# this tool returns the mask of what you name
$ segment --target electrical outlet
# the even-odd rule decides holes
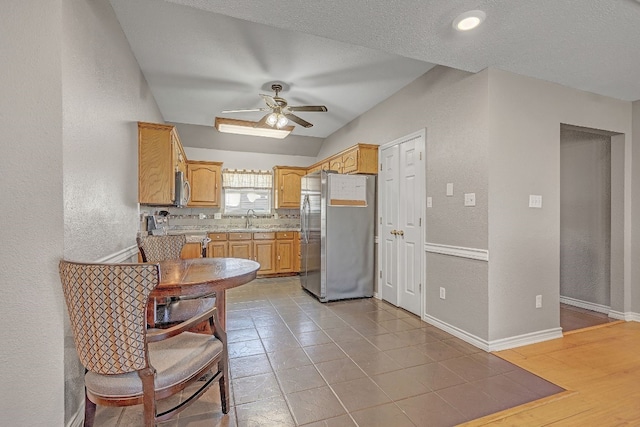
[[[446,292],[444,287],[440,287],[439,291],[439,295],[440,299],[446,299]]]
[[[449,197],[454,195],[454,192],[453,183],[447,183],[446,186],[446,196],[450,196]]]
[[[542,295],[537,295],[536,298],[536,302],[535,304],[536,308],[542,308]]]

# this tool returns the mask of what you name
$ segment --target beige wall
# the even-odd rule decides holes
[[[471,248],[486,249],[488,244],[487,227],[488,180],[487,169],[487,94],[488,72],[473,74],[444,67],[436,67],[401,90],[327,138],[317,159],[323,158],[359,142],[381,145],[426,127],[426,193],[433,198],[433,207],[426,210],[425,229],[425,242]],[[429,316],[484,339],[488,337],[488,317],[486,308],[488,304],[487,262],[429,253],[426,257],[425,313]],[[477,206],[472,208],[463,206],[463,193],[475,192]],[[454,183],[454,197],[445,197],[446,183]],[[445,287],[447,294],[446,301],[438,298],[440,286]]]
[[[62,51],[64,187],[64,258],[73,260],[94,261],[134,245],[138,226],[137,183],[137,121],[164,122],[157,106],[112,9],[108,1],[76,0],[63,0],[62,21],[56,23],[63,28]],[[65,415],[66,423],[73,419],[84,400],[83,373],[74,348],[70,329],[68,324],[65,328]],[[53,278],[53,286],[59,287],[59,279]]]
[[[611,136],[572,129],[562,126],[560,140],[560,155],[561,159],[560,172],[560,296],[606,306],[610,305],[611,243]]]
[[[2,316],[4,320],[0,353],[0,411],[4,423],[19,426],[64,426],[64,390],[63,315],[62,291],[56,278],[58,261],[63,253],[63,147],[61,56],[61,0],[44,2],[9,1],[0,17],[0,61],[3,67],[0,82],[0,123],[3,133],[0,145],[0,170],[2,174],[0,189],[4,225],[0,233],[0,281],[3,295]]]
[[[630,234],[632,219],[630,202],[632,197],[630,159],[631,151],[631,103],[583,92],[497,70],[489,69],[489,254],[489,311],[490,339],[495,340],[559,327],[560,173],[560,123],[623,133],[625,138],[625,259],[624,293],[627,301],[629,297],[629,287],[638,280],[630,276],[631,245]],[[543,195],[543,209],[528,209],[529,194]],[[535,295],[543,295],[543,308],[535,309]],[[623,311],[624,307],[614,307],[612,298],[612,309]]]

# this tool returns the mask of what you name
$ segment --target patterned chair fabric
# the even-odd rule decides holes
[[[140,250],[143,262],[147,262],[154,263],[166,260],[180,259],[181,252],[186,242],[186,235],[167,235],[163,236],[145,236],[136,238]]]
[[[211,303],[184,322],[164,331],[160,329],[148,330],[146,323],[146,309],[151,291],[158,285],[160,276],[159,264],[94,264],[73,262],[62,260],[59,264],[59,271],[72,328],[77,352],[81,362],[88,371],[85,375],[85,388],[88,400],[85,409],[85,426],[92,426],[96,404],[119,406],[144,404],[144,425],[150,427],[173,417],[203,394],[215,380],[219,382],[222,408],[223,413],[227,414],[229,383],[226,338],[225,332],[219,327],[215,305]],[[180,403],[161,413],[157,412],[156,400],[163,399],[180,392],[208,372],[214,374]],[[207,321],[213,335],[188,332],[203,321]]]
[[[131,372],[147,367],[145,334],[146,332],[145,311],[150,292],[157,286],[159,279],[159,269],[157,265],[149,264],[85,264],[60,261],[59,270],[75,340],[76,348],[81,362],[88,370],[101,374],[115,374]]]

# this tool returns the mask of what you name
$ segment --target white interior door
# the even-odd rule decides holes
[[[396,239],[398,243],[398,301],[397,305],[415,314],[420,315],[421,305],[421,281],[422,265],[421,223],[422,181],[420,153],[416,148],[416,139],[412,139],[399,144],[400,156],[399,178],[398,229]]]
[[[398,186],[399,147],[395,145],[381,151],[379,156],[382,167],[379,176],[379,195],[380,199],[379,210],[381,219],[380,223],[379,242],[381,277],[380,281],[381,299],[398,306],[397,284],[398,274],[398,247],[397,243],[398,203],[399,194],[397,190]]]
[[[422,131],[389,143],[382,147],[379,154],[381,165],[379,177],[379,195],[380,229],[379,237],[380,295],[382,299],[418,315],[421,315],[422,299],[423,255],[422,257],[423,237],[422,227],[424,183],[424,163],[423,158],[425,133]]]

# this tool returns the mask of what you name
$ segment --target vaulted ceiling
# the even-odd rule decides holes
[[[473,72],[493,67],[587,91],[629,101],[640,100],[640,3],[635,0],[507,0],[405,0],[398,2],[383,0],[326,0],[322,1],[260,0],[110,0],[136,58],[166,121],[212,127],[215,116],[258,121],[264,113],[220,113],[225,109],[258,108],[265,106],[260,93],[273,94],[269,85],[275,81],[283,83],[285,90],[280,94],[292,105],[327,105],[329,112],[302,112],[297,114],[315,125],[309,129],[296,125],[293,135],[324,138],[388,97],[438,64]],[[450,24],[458,14],[473,9],[483,10],[487,17],[480,27],[467,33],[456,32]]]

